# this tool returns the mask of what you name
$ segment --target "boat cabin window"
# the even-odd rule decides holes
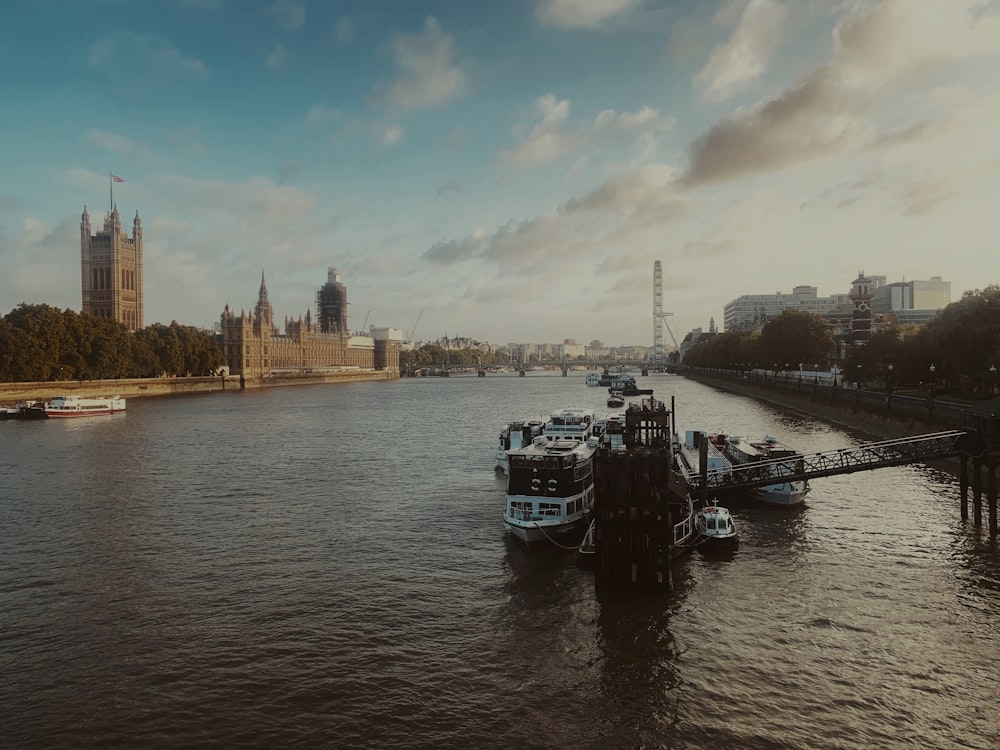
[[[716,518],[706,518],[706,525],[708,529],[712,530],[716,529]]]
[[[561,515],[561,504],[555,503],[539,502],[539,514],[545,516],[557,516]]]

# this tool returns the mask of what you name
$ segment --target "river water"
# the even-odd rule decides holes
[[[956,480],[921,465],[815,480],[806,507],[796,511],[734,508],[742,543],[729,557],[692,554],[674,562],[674,593],[631,596],[595,590],[592,574],[559,548],[524,550],[501,529],[504,483],[491,469],[496,433],[509,419],[545,415],[562,406],[604,406],[605,389],[584,387],[584,374],[535,373],[302,387],[130,400],[127,415],[80,420],[0,423],[0,747],[37,748],[425,748],[995,748],[1000,729],[1000,556],[985,530],[960,522]],[[640,382],[677,407],[678,427],[772,435],[808,453],[858,443],[861,437],[672,375],[651,375]]]

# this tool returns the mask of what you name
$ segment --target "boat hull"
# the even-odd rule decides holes
[[[503,522],[504,528],[514,537],[527,546],[539,544],[564,544],[573,543],[573,546],[578,546],[580,536],[585,527],[586,517],[582,516],[576,519],[562,523],[554,524],[535,522],[520,522],[505,518]]]
[[[750,496],[755,502],[773,507],[789,508],[803,505],[810,489],[807,482],[798,481],[776,485],[770,485],[750,490]]]

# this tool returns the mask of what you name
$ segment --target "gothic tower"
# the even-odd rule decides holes
[[[255,331],[256,335],[263,337],[270,337],[274,329],[274,318],[272,305],[270,303],[263,270],[259,292],[258,302],[255,307],[254,321]]]
[[[120,217],[116,205],[106,217],[103,229],[91,236],[90,216],[85,205],[80,224],[81,247],[82,313],[111,319],[123,324],[132,332],[144,327],[142,259],[142,229],[138,210],[133,221],[133,235],[130,239],[122,230]]]
[[[317,321],[322,333],[336,333],[344,336],[348,336],[347,321],[347,297],[346,286],[340,282],[339,271],[331,266],[328,270],[328,282],[317,292]]]

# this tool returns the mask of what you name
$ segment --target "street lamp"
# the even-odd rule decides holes
[[[799,362],[799,383],[801,384],[802,380],[803,368],[803,363]]]
[[[892,394],[893,388],[893,364],[889,363],[887,368],[888,372],[887,385],[887,390]]]
[[[929,367],[930,378],[931,382],[930,387],[930,397],[933,399],[936,393],[936,375],[935,377],[936,368],[933,362]]]
[[[862,365],[858,363],[857,368],[857,389],[859,390],[861,389],[862,371]]]
[[[996,386],[997,376],[997,368],[995,364],[993,364],[990,369],[991,380],[990,383],[990,389],[991,395],[994,391]]]

